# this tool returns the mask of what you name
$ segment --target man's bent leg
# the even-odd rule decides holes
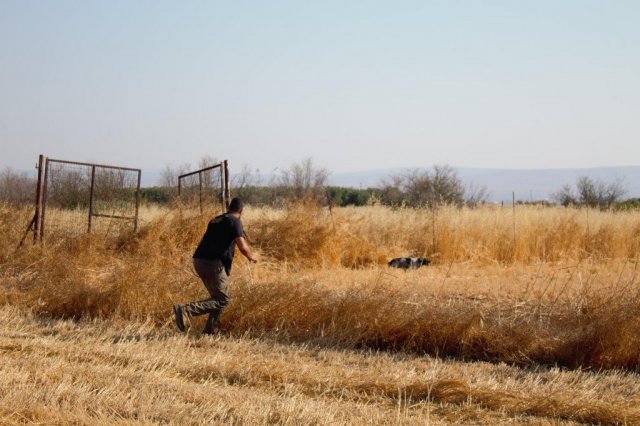
[[[218,289],[213,292],[211,300],[215,300],[217,303],[217,309],[215,309],[210,312],[205,326],[203,332],[207,334],[212,334],[216,331],[218,322],[221,315],[223,311],[228,304],[229,300],[228,292]]]
[[[207,314],[209,315],[207,322],[204,329],[205,334],[214,332],[222,312],[229,302],[228,285],[228,276],[221,261],[211,261],[199,259],[194,259],[194,266],[196,271],[203,281],[211,297],[201,301],[188,303],[184,307],[185,313],[190,316],[195,316]]]

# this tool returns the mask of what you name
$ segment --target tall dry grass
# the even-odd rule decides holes
[[[637,211],[621,212],[603,211],[591,209],[533,206],[516,206],[515,215],[511,208],[495,206],[473,209],[468,208],[444,207],[436,210],[406,209],[391,210],[381,206],[364,208],[351,207],[337,210],[332,220],[348,239],[357,238],[366,243],[367,249],[375,250],[379,248],[385,256],[409,254],[416,256],[426,255],[441,263],[470,261],[487,264],[529,263],[585,260],[590,258],[601,259],[621,258],[634,259],[640,255],[640,215]],[[348,267],[349,262],[342,262]]]
[[[308,205],[293,205],[283,210],[247,208],[245,223],[253,245],[261,252],[265,261],[254,267],[238,259],[232,273],[232,303],[223,317],[224,330],[234,335],[271,336],[282,341],[313,342],[337,347],[389,349],[531,365],[536,363],[555,364],[571,367],[640,369],[640,290],[636,278],[640,222],[639,213],[588,212],[577,210],[554,208],[522,208],[517,212],[515,241],[510,211],[492,208],[474,210],[442,209],[437,212],[435,242],[433,247],[433,215],[428,211],[375,207],[326,210]],[[33,309],[36,313],[56,317],[111,317],[129,319],[151,319],[158,324],[171,324],[170,305],[203,297],[205,292],[190,265],[192,251],[205,228],[208,217],[186,218],[175,210],[147,224],[137,235],[123,234],[115,238],[74,238],[53,241],[12,251],[29,213],[6,205],[0,208],[3,256],[0,301]],[[406,273],[380,266],[391,256],[424,254],[433,256],[437,264],[427,269]]]

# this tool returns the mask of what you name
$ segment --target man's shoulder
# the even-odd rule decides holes
[[[210,220],[209,224],[214,224],[221,223],[225,218],[226,214],[223,214],[219,215]]]
[[[213,218],[210,223],[220,223],[224,226],[228,226],[232,228],[237,228],[243,226],[240,218],[239,218],[234,215],[229,213],[226,213]]]
[[[232,219],[232,226],[235,228],[242,228],[243,226],[241,219],[235,216],[231,215]]]
[[[242,222],[240,218],[234,215],[229,215],[230,219],[229,224],[229,228],[233,234],[237,236],[241,236],[244,234],[244,230]]]

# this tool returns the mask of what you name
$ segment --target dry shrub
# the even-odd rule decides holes
[[[289,205],[282,216],[276,220],[265,218],[258,219],[251,227],[251,232],[256,235],[255,245],[266,255],[277,261],[291,262],[305,266],[320,266],[336,264],[339,260],[339,252],[334,241],[335,227],[331,221],[326,218],[327,213],[312,203],[308,202],[300,204]]]
[[[12,262],[19,254],[17,250],[19,243],[27,230],[27,227],[33,215],[33,209],[22,205],[14,205],[0,202],[0,264]],[[27,243],[33,240],[32,234],[27,234],[25,240]]]
[[[557,364],[572,368],[624,368],[634,370],[640,366],[640,293],[638,289],[621,291],[603,287],[599,289],[576,289],[554,297],[536,301],[532,294],[526,300],[486,299],[463,296],[437,296],[426,284],[411,288],[402,282],[354,283],[336,288],[335,282],[340,280],[338,271],[333,271],[334,280],[315,277],[292,282],[290,275],[261,284],[238,279],[235,292],[236,297],[225,316],[226,326],[232,333],[270,334],[286,340],[323,342],[350,348],[388,349],[528,365],[532,363]]]
[[[340,265],[348,267],[358,267],[386,262],[386,257],[380,247],[367,240],[366,236],[354,234],[345,216],[335,216],[330,212],[313,202],[288,205],[283,214],[275,218],[264,215],[250,222],[251,234],[255,236],[255,245],[263,254],[276,261],[292,263],[299,266],[316,268]]]
[[[436,218],[440,232],[436,236],[442,267],[430,280],[410,273],[394,279],[374,265],[396,255],[423,253],[431,240],[428,212],[419,210],[393,210],[377,207],[358,209],[337,209],[331,214],[316,205],[292,205],[283,211],[246,209],[245,224],[254,244],[262,253],[266,262],[251,269],[240,257],[234,266],[232,293],[234,300],[223,317],[227,331],[237,334],[271,335],[279,339],[322,342],[343,347],[389,349],[523,364],[556,363],[571,367],[618,368],[637,369],[640,363],[640,296],[635,277],[621,279],[609,274],[561,287],[553,277],[519,293],[476,298],[471,294],[462,296],[435,289],[433,279],[446,281],[453,261],[476,261],[478,280],[483,280],[481,265],[560,258],[577,261],[586,257],[595,263],[599,257],[623,258],[637,249],[637,215],[593,212],[588,228],[580,220],[581,211],[553,209],[524,211],[517,225],[520,232],[515,243],[508,237],[513,224],[503,224],[505,212],[499,209],[473,210],[442,209]],[[171,321],[170,305],[203,297],[204,289],[191,269],[191,255],[207,223],[208,217],[185,218],[176,210],[145,225],[138,234],[122,234],[116,238],[79,237],[27,246],[15,253],[11,250],[29,219],[28,211],[4,205],[0,209],[0,229],[6,237],[2,241],[1,300],[55,317],[115,317],[131,319],[150,318],[159,325]],[[350,267],[369,267],[354,271]],[[598,271],[607,271],[605,263]]]

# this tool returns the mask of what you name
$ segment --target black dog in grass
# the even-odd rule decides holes
[[[426,258],[402,257],[404,258],[395,258],[389,261],[388,264],[389,267],[394,267],[403,269],[407,270],[412,269],[418,269],[419,267],[428,265],[432,262]]]

